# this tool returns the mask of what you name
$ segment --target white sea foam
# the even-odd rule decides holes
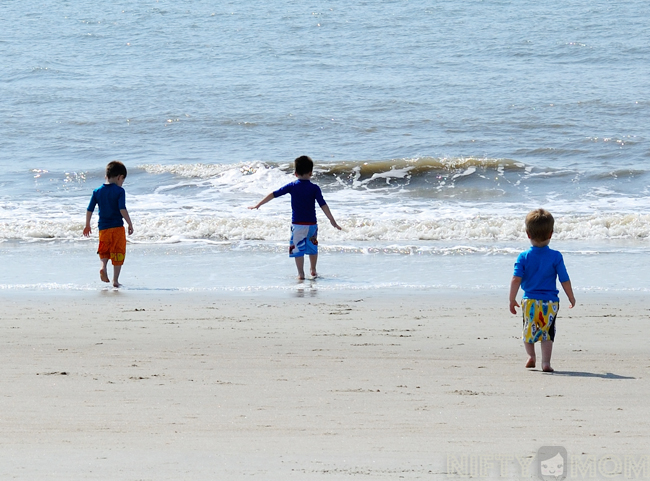
[[[50,291],[94,291],[98,289],[87,285],[79,285],[72,283],[60,283],[52,282],[50,283],[35,283],[27,284],[29,283],[11,284],[0,284],[0,291],[5,290],[27,290]]]
[[[650,239],[650,196],[633,192],[624,194],[615,188],[597,183],[583,186],[575,192],[558,189],[532,195],[523,177],[529,175],[513,162],[475,159],[443,159],[407,160],[397,162],[341,163],[322,166],[317,176],[327,202],[344,231],[335,231],[319,211],[321,234],[330,244],[347,243],[366,249],[387,242],[508,241],[525,239],[522,219],[530,209],[543,205],[556,216],[555,240]],[[132,241],[144,243],[286,241],[290,219],[289,197],[278,198],[257,210],[247,209],[268,193],[295,179],[290,165],[254,162],[234,164],[143,165],[132,180],[134,189],[127,185],[127,205],[136,226]],[[47,240],[80,241],[89,193],[84,184],[74,190],[50,191],[37,197],[11,198],[0,201],[0,240],[42,241]],[[504,170],[519,176],[523,184],[514,191],[509,183],[499,180]],[[446,175],[445,192],[440,191],[442,182],[432,189],[431,185]],[[464,183],[469,178],[484,183],[474,186]],[[486,165],[491,174],[483,175]],[[417,173],[419,183],[412,181]]]
[[[383,216],[379,213],[373,215],[338,216],[343,231],[334,230],[325,219],[321,219],[320,234],[330,244],[345,242],[381,243],[395,241],[402,242],[441,241],[512,241],[526,239],[521,216],[473,216],[457,218],[447,215],[437,219],[422,214],[414,216],[400,215]],[[131,238],[133,242],[194,242],[283,241],[287,239],[290,220],[288,214],[264,213],[253,213],[243,209],[236,215],[216,215],[209,212],[187,214],[182,212],[152,214],[132,212],[136,231]],[[563,216],[556,221],[554,240],[590,240],[629,239],[646,240],[650,238],[650,214],[609,214],[585,216]],[[12,222],[0,221],[0,239],[7,240],[40,241],[55,240],[82,241],[83,222],[81,216],[60,215],[47,219],[16,220]]]

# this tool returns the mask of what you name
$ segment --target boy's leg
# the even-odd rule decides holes
[[[119,275],[121,271],[122,265],[115,265],[114,263],[113,268],[113,287],[117,287],[116,288],[121,286],[121,284],[119,284]]]
[[[310,272],[312,277],[317,277],[317,275],[316,266],[318,258],[318,254],[311,254],[313,255],[309,255],[310,261]]]
[[[298,271],[298,275],[299,279],[303,280],[305,279],[304,268],[304,256],[300,256],[298,257],[294,257],[296,265]]]
[[[97,254],[99,255],[101,264],[100,270],[99,272],[101,281],[106,283],[110,282],[107,272],[107,265],[110,258],[110,247],[106,240],[106,232],[103,230],[99,230],[99,244],[97,250]]]
[[[542,363],[542,370],[545,372],[552,372],[555,370],[551,366],[551,358],[553,346],[553,341],[548,340],[546,341],[541,341]]]
[[[533,343],[525,342],[524,340],[524,344],[527,355],[529,356],[525,366],[527,368],[534,368],[536,364],[535,344]]]
[[[124,227],[120,227],[109,230],[112,231],[111,243],[111,261],[113,265],[113,287],[117,288],[122,286],[119,282],[119,277],[126,252],[126,233]]]
[[[104,282],[108,283],[111,280],[108,278],[107,271],[107,264],[109,260],[109,258],[100,258],[101,266],[99,273],[100,273],[100,279]]]

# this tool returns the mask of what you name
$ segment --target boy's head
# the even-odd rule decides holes
[[[544,242],[550,239],[553,232],[554,224],[554,219],[550,212],[541,208],[529,212],[525,219],[526,231],[530,240],[538,242]]]
[[[312,173],[313,169],[313,163],[312,159],[308,156],[301,156],[295,159],[295,174],[300,176]]]
[[[125,166],[122,162],[118,161],[112,161],[107,164],[106,171],[106,178],[109,179],[115,178],[121,175],[125,177],[127,176],[127,170]]]

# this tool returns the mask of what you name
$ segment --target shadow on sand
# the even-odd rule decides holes
[[[611,373],[602,374],[602,373],[579,372],[575,371],[557,371],[557,370],[553,372],[553,375],[567,376],[578,377],[586,377],[606,379],[624,380],[637,379],[634,377],[623,376]]]

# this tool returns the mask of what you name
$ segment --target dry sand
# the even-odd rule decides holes
[[[507,293],[450,295],[443,293],[350,293],[294,297],[285,293],[244,296],[102,291],[66,294],[0,293],[0,479],[241,480],[449,479],[464,474],[495,479],[531,479],[533,468],[522,471],[520,464],[530,463],[541,445],[562,445],[575,460],[596,466],[595,477],[625,470],[616,463],[650,454],[648,403],[650,358],[646,340],[650,311],[642,295],[608,296],[578,293],[578,306],[571,311],[562,305],[553,359],[554,375],[524,368],[525,354],[519,338],[521,320],[507,311]]]

